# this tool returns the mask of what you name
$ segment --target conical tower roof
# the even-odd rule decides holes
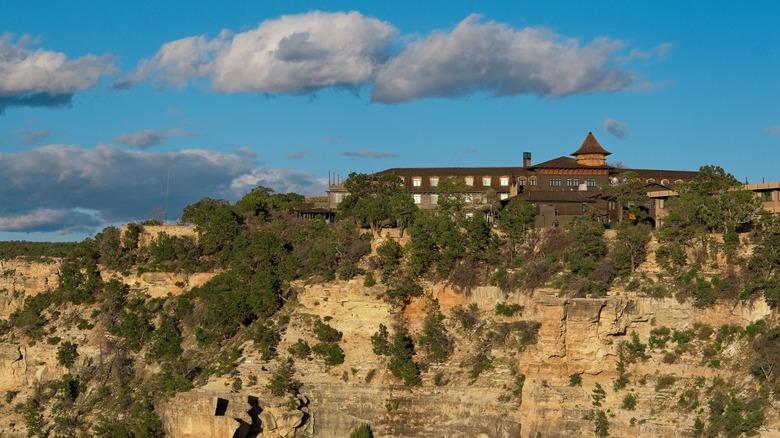
[[[577,157],[578,155],[591,154],[596,154],[606,156],[612,154],[603,148],[593,134],[590,131],[581,145],[578,150],[570,155]]]

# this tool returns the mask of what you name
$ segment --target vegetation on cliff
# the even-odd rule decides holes
[[[203,384],[212,376],[230,374],[242,356],[241,346],[251,339],[264,360],[276,359],[277,366],[268,390],[275,396],[296,396],[302,385],[295,377],[297,361],[319,360],[327,367],[343,364],[342,333],[320,319],[311,320],[312,345],[302,338],[281,354],[276,349],[290,321],[286,305],[297,298],[292,281],[320,282],[366,275],[364,284],[380,281],[379,292],[400,313],[413,297],[423,296],[425,282],[446,282],[463,293],[490,282],[509,295],[548,286],[566,297],[600,297],[617,288],[648,296],[691,299],[696,306],[764,298],[774,307],[780,300],[780,219],[759,214],[757,201],[739,190],[732,177],[716,167],[705,167],[695,181],[675,188],[680,193],[656,238],[660,243],[654,259],[664,270],[653,277],[638,269],[646,260],[653,231],[636,207],[645,201],[634,181],[614,194],[632,213],[608,237],[596,214],[585,214],[563,229],[534,229],[534,206],[516,198],[491,216],[465,209],[465,188],[452,181],[442,181],[437,211],[418,210],[396,177],[352,174],[346,185],[351,189],[336,223],[299,219],[291,210],[304,199],[258,187],[235,204],[207,198],[185,208],[182,220],[194,224],[197,238],[159,233],[148,246],[138,243],[145,224],[130,224],[123,233],[113,226],[77,245],[31,245],[15,242],[0,244],[0,257],[46,257],[62,259],[58,285],[48,292],[32,296],[1,325],[3,338],[58,344],[58,362],[70,372],[62,379],[41,386],[25,401],[17,401],[31,435],[91,436],[162,436],[162,426],[154,407],[161,399]],[[769,322],[749,328],[698,328],[692,332],[660,327],[644,342],[636,335],[621,345],[614,391],[625,390],[637,381],[633,369],[654,353],[671,363],[686,355],[699,355],[704,364],[717,368],[725,345],[746,338],[752,354],[746,358],[752,382],[725,382],[693,388],[679,402],[691,409],[709,407],[690,431],[715,435],[752,434],[762,423],[764,409],[780,396],[776,359],[780,350],[780,328]],[[497,302],[494,321],[479,320],[477,306],[457,307],[450,322],[430,295],[420,333],[411,332],[400,317],[391,330],[380,321],[371,342],[375,354],[386,358],[387,370],[406,386],[424,384],[422,371],[450,362],[459,339],[468,339],[469,358],[460,364],[472,381],[493,366],[495,348],[520,352],[538,341],[539,322],[523,319],[523,307]],[[218,272],[211,280],[176,297],[152,298],[135,292],[121,281],[124,274],[150,272]],[[61,326],[79,332],[103,332],[100,361],[86,358],[73,341],[62,341],[53,336]],[[371,240],[380,236],[386,224],[408,230],[407,239],[385,239],[371,256]],[[609,434],[609,418],[601,408],[589,414],[597,436]],[[621,397],[623,410],[635,410],[638,400],[629,393]],[[600,386],[593,390],[594,407],[600,407],[607,391]],[[521,395],[525,376],[519,374],[516,392]],[[658,377],[657,392],[670,386]],[[572,386],[581,385],[580,374],[573,374]],[[432,384],[447,384],[440,374]]]

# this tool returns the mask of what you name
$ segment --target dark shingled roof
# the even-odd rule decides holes
[[[606,151],[600,144],[593,134],[590,131],[581,145],[578,150],[570,155],[577,157],[576,156],[584,154],[601,154],[606,156],[611,154],[611,152]]]
[[[593,203],[597,201],[593,198],[599,197],[599,192],[587,191],[568,191],[562,190],[558,191],[540,190],[529,190],[519,194],[516,196],[529,202],[582,202]]]
[[[615,173],[619,174],[630,171],[636,173],[640,179],[641,179],[645,182],[649,179],[654,179],[658,184],[663,180],[669,180],[670,184],[679,180],[686,181],[691,181],[698,175],[698,171],[665,170],[660,169],[615,169]]]

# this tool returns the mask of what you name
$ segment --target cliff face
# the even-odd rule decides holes
[[[58,281],[59,263],[43,263],[20,260],[0,260],[0,318],[6,318],[23,303],[25,297],[39,293],[57,287]]]
[[[319,318],[344,334],[339,344],[345,353],[345,363],[327,367],[319,357],[295,361],[296,377],[303,384],[298,399],[273,398],[265,387],[279,364],[278,360],[263,361],[250,340],[242,346],[243,355],[231,376],[213,377],[205,387],[179,394],[157,406],[169,437],[249,436],[284,437],[305,433],[315,437],[347,436],[360,423],[370,424],[376,436],[412,437],[429,436],[470,437],[563,437],[593,434],[598,412],[603,412],[610,436],[690,436],[697,418],[707,418],[707,399],[717,386],[737,382],[751,388],[746,359],[751,352],[747,337],[722,335],[724,326],[742,327],[773,315],[764,302],[698,309],[677,300],[640,297],[627,293],[596,299],[562,299],[550,290],[506,295],[495,287],[480,287],[464,295],[440,284],[427,284],[425,292],[439,302],[448,334],[454,339],[454,352],[444,364],[430,363],[422,367],[422,385],[408,388],[387,370],[388,357],[373,354],[370,339],[381,323],[392,329],[402,322],[417,340],[425,319],[426,297],[415,299],[401,313],[381,299],[382,286],[364,287],[362,277],[351,281],[316,285],[294,284],[295,294],[284,307],[289,320],[278,348],[279,356],[287,357],[287,349],[301,339],[316,343],[311,324]],[[0,347],[0,392],[19,392],[14,401],[0,404],[0,428],[6,437],[26,435],[21,414],[13,408],[40,384],[61,377],[67,370],[57,364],[55,345],[7,339]],[[6,319],[27,294],[35,294],[56,283],[56,266],[5,265],[3,269],[16,269],[0,280],[0,318]],[[183,288],[206,281],[207,276],[180,277],[169,273],[123,278],[138,291],[152,291],[155,296],[179,293]],[[79,343],[80,360],[98,362],[107,335],[64,324],[77,315],[63,315],[56,335]],[[540,322],[536,343],[521,347],[509,344],[485,346],[485,338],[503,325],[524,321]],[[474,304],[478,309],[478,325],[464,330],[452,310]],[[780,421],[770,409],[761,432],[765,437],[780,434]],[[486,348],[489,362],[476,377],[469,371],[475,355]],[[494,309],[498,301],[521,305],[523,310],[512,316],[497,315]],[[663,346],[649,343],[651,336],[662,337],[665,328],[673,331]],[[641,345],[643,352],[627,358],[626,351],[637,351]]]

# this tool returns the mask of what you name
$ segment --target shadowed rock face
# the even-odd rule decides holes
[[[295,430],[302,425],[306,418],[305,403],[300,403],[299,409],[289,410],[289,403],[285,400],[269,399],[276,404],[263,404],[257,396],[217,391],[194,390],[187,393],[182,393],[162,403],[160,407],[160,414],[164,424],[166,435],[172,437],[204,438],[211,437],[253,438],[258,437],[283,437],[292,436]]]

